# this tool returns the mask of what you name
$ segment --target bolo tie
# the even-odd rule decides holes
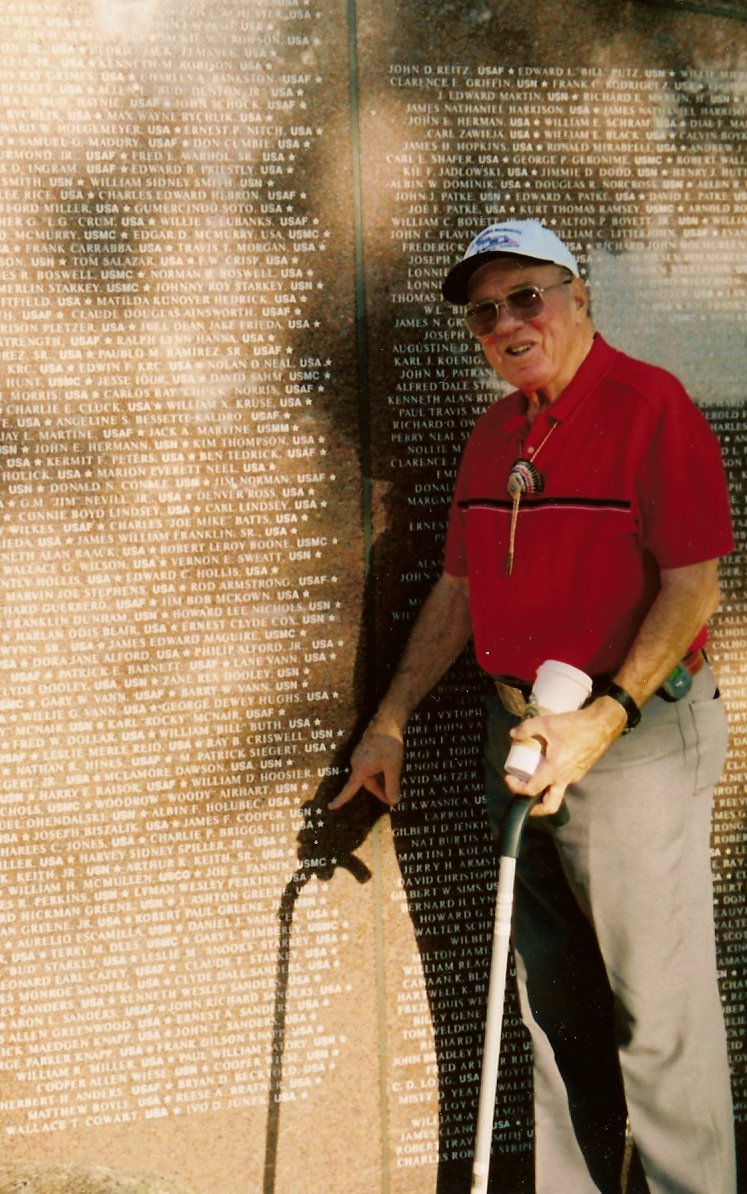
[[[554,421],[533,455],[532,460],[523,457],[516,460],[511,467],[507,480],[507,491],[513,502],[510,527],[508,550],[505,565],[505,574],[509,577],[512,573],[515,554],[515,541],[518,517],[521,499],[524,494],[540,494],[544,488],[544,480],[534,463],[558,424]]]

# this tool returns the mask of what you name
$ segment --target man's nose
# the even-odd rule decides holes
[[[496,324],[492,334],[499,332],[504,333],[507,328],[511,329],[521,325],[524,321],[510,312],[505,302],[501,301],[500,303],[496,303]]]

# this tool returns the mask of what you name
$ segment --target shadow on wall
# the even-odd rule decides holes
[[[392,816],[393,840],[421,960],[432,1021],[439,1082],[439,1158],[436,1194],[469,1194],[495,900],[496,855],[489,836],[482,793],[480,726],[482,716],[479,677],[469,649],[425,703],[409,737],[402,801]],[[268,1107],[263,1194],[276,1194],[276,1170],[283,1071],[286,996],[296,900],[311,877],[329,881],[338,866],[346,869],[362,884],[372,877],[355,852],[387,809],[364,792],[337,814],[327,814],[327,806],[343,785],[352,752],[400,656],[409,627],[385,625],[386,611],[377,616],[377,604],[388,599],[385,578],[400,575],[413,550],[407,545],[404,498],[401,493],[390,500],[388,531],[379,538],[372,558],[355,670],[355,689],[360,716],[354,730],[334,756],[327,776],[303,810],[304,824],[298,840],[299,867],[281,896],[272,1070]],[[506,1041],[498,1099],[511,1103],[510,1123],[505,1115],[498,1115],[490,1190],[531,1194],[530,1077],[518,1012],[512,1002],[506,1013],[515,1020],[512,1039]],[[435,715],[445,707],[451,711],[448,735]],[[468,746],[464,757],[455,752],[456,736]]]

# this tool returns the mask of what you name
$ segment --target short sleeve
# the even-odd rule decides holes
[[[707,420],[676,379],[662,374],[663,401],[658,405],[658,416],[652,431],[645,467],[640,477],[638,493],[643,546],[654,556],[660,568],[677,568],[728,554],[734,547],[727,489],[719,443]]]
[[[468,471],[468,450],[464,451],[460,465],[453,497],[447,530],[444,555],[444,572],[456,577],[466,577],[468,570],[465,518],[465,513],[459,506],[460,497],[466,488],[466,475]]]

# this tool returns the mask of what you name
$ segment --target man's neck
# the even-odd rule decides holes
[[[548,401],[541,392],[535,392],[526,395],[527,401],[526,416],[528,424],[531,426],[534,421],[541,410],[549,404]]]

